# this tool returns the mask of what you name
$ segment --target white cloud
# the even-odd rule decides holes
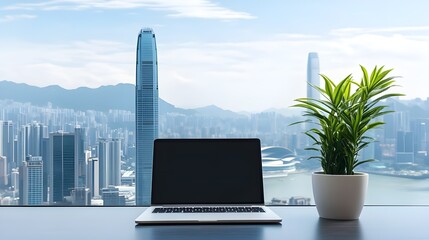
[[[219,19],[225,20],[240,19],[251,19],[255,17],[248,13],[244,12],[235,11],[221,6],[208,0],[51,0],[49,1],[45,1],[33,3],[20,3],[4,7],[3,10],[44,10],[48,11],[59,10],[75,10],[98,9],[123,9],[146,8],[156,10],[167,11],[169,16],[176,17],[187,17],[196,18]]]
[[[158,42],[159,81],[160,97],[178,106],[185,107],[197,107],[213,104],[233,110],[261,111],[272,107],[283,108],[292,105],[293,99],[305,96],[306,90],[306,76],[307,54],[314,51],[319,53],[321,72],[337,81],[350,73],[354,74],[356,78],[360,77],[359,63],[372,69],[375,65],[384,65],[388,68],[395,68],[392,74],[402,76],[398,83],[404,87],[399,90],[407,94],[407,98],[421,97],[426,99],[428,86],[426,70],[429,63],[429,39],[410,36],[402,34],[370,34],[366,33],[343,36],[332,35],[328,36],[308,36],[284,35],[259,41],[233,42],[193,42],[178,44]],[[82,86],[94,87],[124,82],[135,83],[135,46],[115,42],[101,41],[85,41],[58,45],[37,45],[25,42],[9,46],[0,45],[1,58],[0,79],[4,79],[42,86],[57,84],[67,88],[74,88]]]
[[[347,35],[366,34],[385,33],[394,33],[415,32],[429,32],[429,26],[411,26],[407,27],[401,27],[379,28],[347,28],[335,29],[331,31],[331,34],[334,35],[342,36]]]
[[[120,43],[104,41],[87,41],[85,42],[76,42],[60,45],[48,45],[36,44],[25,42],[18,42],[11,46],[0,50],[2,53],[0,75],[0,79],[4,79],[18,82],[22,82],[38,86],[57,85],[67,88],[76,88],[80,86],[95,87],[103,85],[112,85],[120,83],[134,83],[134,48]]]
[[[407,98],[428,97],[427,89],[429,84],[425,83],[426,74],[425,70],[429,64],[429,39],[396,34],[387,35],[371,34],[358,34],[345,37],[332,36],[306,37],[299,38],[286,36],[282,39],[233,43],[195,43],[191,46],[187,45],[167,46],[159,50],[161,54],[159,58],[160,64],[160,90],[164,98],[180,106],[202,106],[210,104],[215,104],[233,110],[247,110],[260,111],[271,107],[284,108],[293,104],[293,99],[305,96],[306,92],[306,74],[307,54],[312,51],[319,52],[321,72],[337,81],[352,73],[357,80],[361,77],[359,65],[361,64],[371,69],[376,65],[384,65],[388,68],[394,68],[392,74],[402,76],[398,84],[404,86],[398,90],[407,94]],[[185,84],[177,80],[176,75],[183,76],[188,80]]]
[[[10,22],[18,20],[27,19],[33,19],[37,17],[38,16],[26,14],[19,14],[17,15],[8,15],[0,16],[0,22]]]

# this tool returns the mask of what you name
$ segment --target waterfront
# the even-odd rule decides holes
[[[429,204],[429,179],[416,179],[370,174],[369,179],[368,193],[367,194],[365,204],[370,205],[425,205]],[[311,183],[311,173],[306,172],[304,173],[293,173],[286,176],[279,177],[265,178],[264,179],[265,202],[270,202],[274,198],[285,200],[287,200],[292,197],[300,197],[311,198],[311,204],[314,204]]]

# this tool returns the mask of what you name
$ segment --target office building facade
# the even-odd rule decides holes
[[[136,100],[136,205],[150,205],[151,184],[153,149],[153,140],[158,137],[158,66],[156,40],[153,30],[147,28],[141,30],[138,36],[136,56],[136,90],[135,94]]]

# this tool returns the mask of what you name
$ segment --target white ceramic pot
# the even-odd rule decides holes
[[[353,175],[335,175],[325,174],[322,172],[314,172],[312,175],[312,182],[314,199],[316,204],[316,207],[320,217],[323,218],[341,220],[351,220],[358,219],[363,207],[368,184],[368,174],[364,173],[356,173]]]

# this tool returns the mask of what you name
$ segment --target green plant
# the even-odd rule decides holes
[[[384,66],[379,68],[375,67],[370,75],[364,67],[360,65],[363,75],[360,82],[354,81],[351,74],[337,84],[325,75],[321,75],[324,81],[324,88],[316,86],[311,86],[321,93],[323,99],[303,98],[294,99],[297,103],[292,107],[299,107],[305,110],[303,115],[310,118],[307,120],[295,123],[309,122],[313,122],[317,125],[304,133],[313,140],[314,144],[305,150],[313,150],[318,151],[320,155],[310,157],[309,159],[315,158],[320,160],[323,171],[327,174],[348,175],[353,175],[356,167],[367,162],[373,161],[373,159],[358,160],[358,152],[375,140],[365,134],[370,130],[384,124],[384,122],[375,120],[376,118],[393,111],[388,111],[381,101],[391,97],[400,96],[404,94],[396,93],[387,93],[389,89],[395,86],[395,80],[397,77],[387,75],[394,69],[383,70]]]

